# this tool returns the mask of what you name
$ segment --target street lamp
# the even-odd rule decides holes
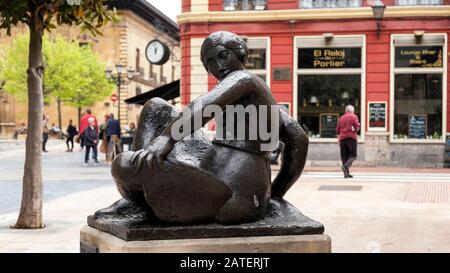
[[[118,93],[117,97],[118,101],[118,116],[117,118],[119,122],[119,124],[121,119],[120,106],[120,88],[122,84],[125,84],[127,79],[132,80],[135,75],[135,71],[131,67],[127,69],[127,71],[125,71],[125,66],[121,64],[115,64],[116,70],[115,74],[109,67],[105,71],[106,78],[113,81],[117,86]]]
[[[376,0],[374,4],[372,5],[372,9],[375,20],[376,18],[377,28],[377,38],[379,38],[381,29],[381,21],[383,17],[386,6],[384,4],[381,0]]]

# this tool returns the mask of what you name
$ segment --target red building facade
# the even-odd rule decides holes
[[[354,105],[362,126],[360,134],[358,156],[361,163],[372,165],[426,166],[443,166],[446,159],[445,152],[447,134],[450,130],[450,108],[448,104],[449,80],[449,61],[448,36],[450,32],[450,0],[385,0],[386,9],[378,25],[373,13],[372,2],[347,0],[182,0],[182,14],[178,19],[180,25],[182,54],[181,101],[185,104],[211,89],[217,82],[205,73],[199,58],[199,49],[202,41],[210,33],[221,30],[235,32],[246,39],[250,50],[248,69],[265,79],[277,101],[289,108],[289,112],[306,130],[311,139],[309,158],[311,164],[327,159],[338,160],[339,154],[336,136],[334,130],[336,121],[348,103]]]

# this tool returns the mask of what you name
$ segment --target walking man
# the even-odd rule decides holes
[[[341,116],[338,122],[336,130],[338,137],[340,145],[340,151],[342,164],[341,168],[344,174],[344,178],[350,178],[354,177],[350,173],[350,168],[357,156],[357,133],[360,128],[360,123],[358,117],[354,113],[354,107],[351,105],[347,105],[345,109],[345,115]]]
[[[114,114],[112,113],[111,113],[107,122],[106,131],[106,138],[110,140],[109,145],[108,152],[111,153],[109,157],[108,158],[112,160],[114,159],[116,155],[122,152],[121,143],[120,144],[121,131],[121,127],[119,121],[114,118]]]
[[[93,153],[93,158],[95,162],[96,166],[97,165],[99,164],[98,157],[98,152],[97,148],[98,142],[98,135],[97,130],[95,127],[96,122],[94,118],[92,117],[88,118],[89,126],[83,131],[84,144],[86,149],[85,154],[85,161],[83,165],[84,166],[88,166],[90,150],[92,149]]]

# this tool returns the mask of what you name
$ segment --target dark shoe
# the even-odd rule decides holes
[[[344,176],[346,179],[349,175],[349,172],[347,168],[343,165],[341,167],[342,172],[343,170]]]
[[[353,176],[349,174],[344,177],[346,178],[353,178]]]

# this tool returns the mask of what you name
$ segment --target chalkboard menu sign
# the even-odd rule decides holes
[[[370,102],[368,103],[369,107],[368,106],[369,113],[369,129],[385,129],[386,127],[386,102]]]
[[[427,136],[427,114],[410,114],[409,117],[409,123],[408,138],[419,139],[425,139]]]
[[[325,69],[348,68],[361,68],[361,48],[298,48],[298,68],[303,69]]]
[[[332,114],[320,114],[320,137],[323,138],[335,138],[336,136],[336,129],[339,117],[339,114],[335,113],[330,113]]]
[[[443,46],[404,46],[402,47],[395,47],[395,67],[401,68],[416,67],[443,67]]]

